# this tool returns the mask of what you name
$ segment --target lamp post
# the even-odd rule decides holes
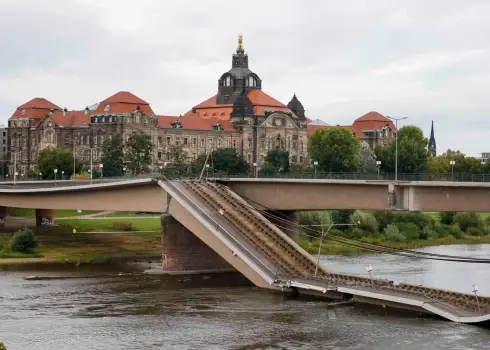
[[[58,169],[54,169],[55,184],[56,187],[57,175]]]
[[[61,171],[62,179],[63,181],[64,179],[64,170]]]
[[[399,131],[398,126],[398,121],[402,120],[407,119],[407,117],[397,118],[395,118],[387,116],[387,118],[388,118],[395,121],[395,126],[396,130],[395,141],[396,145],[395,146],[395,181],[399,180],[398,179],[398,135]]]
[[[472,290],[475,296],[477,303],[478,311],[480,315],[481,313],[480,309],[479,300],[477,294],[477,293],[479,289],[477,285],[473,285],[472,288]]]
[[[40,182],[42,179],[42,171],[41,173],[40,171],[39,176]]]
[[[102,183],[103,175],[103,164],[102,162],[99,166],[100,168],[101,177],[101,181]]]
[[[369,264],[366,268],[366,270],[369,274],[371,282],[372,289],[374,289],[374,286],[372,276],[372,271],[373,269],[371,265]]]
[[[205,168],[206,166],[206,175],[207,173],[206,177],[209,177],[209,169],[210,165],[208,164],[206,164]]]
[[[123,176],[127,175],[126,174],[126,170],[127,170],[125,166],[124,166],[122,170],[123,170]]]
[[[317,170],[316,170],[318,165],[318,161],[314,161],[313,163],[314,167],[314,177],[316,180],[316,174]]]
[[[255,161],[253,164],[254,177],[257,178],[257,164]]]
[[[452,181],[454,181],[454,171],[455,161],[453,160],[450,161],[451,169],[452,177]]]
[[[378,176],[378,181],[380,178],[380,171],[381,161],[377,160],[379,161],[376,161],[377,170]]]

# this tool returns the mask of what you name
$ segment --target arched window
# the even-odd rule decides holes
[[[255,77],[251,76],[249,76],[247,80],[247,83],[249,87],[256,87],[257,83]]]
[[[229,76],[226,76],[223,82],[223,86],[228,87],[226,86],[231,86],[231,76],[227,75]]]

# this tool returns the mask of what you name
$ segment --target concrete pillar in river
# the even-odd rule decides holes
[[[267,212],[272,215],[266,215],[266,218],[279,228],[282,231],[297,243],[299,242],[299,223],[297,215],[295,211],[269,211]]]
[[[0,206],[0,227],[4,227],[5,226],[5,222],[6,218],[7,208],[4,206]]]
[[[233,268],[227,262],[172,216],[166,215],[161,218],[162,237],[162,262],[165,271],[171,272],[190,273],[216,271],[228,271]]]
[[[55,215],[55,211],[52,209],[37,209],[35,210],[36,216],[36,227],[48,226],[52,226],[54,222]]]

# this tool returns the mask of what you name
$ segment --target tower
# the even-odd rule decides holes
[[[248,92],[255,89],[261,89],[261,81],[257,74],[256,74],[249,69],[248,55],[245,52],[243,45],[243,37],[241,34],[238,38],[238,45],[236,51],[232,56],[232,68],[221,76],[218,82],[218,93],[216,99],[216,104],[233,104],[237,98],[241,95],[243,91]]]
[[[434,135],[434,125],[433,121],[432,121],[430,137],[428,145],[428,149],[430,153],[432,156],[436,156],[436,143]]]

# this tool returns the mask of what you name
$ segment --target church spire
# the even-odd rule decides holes
[[[243,42],[243,35],[241,34],[239,34],[238,39],[238,46],[236,52],[239,53],[244,53]]]
[[[430,137],[428,147],[428,149],[431,155],[436,156],[436,143],[434,133],[434,122],[432,121]]]

